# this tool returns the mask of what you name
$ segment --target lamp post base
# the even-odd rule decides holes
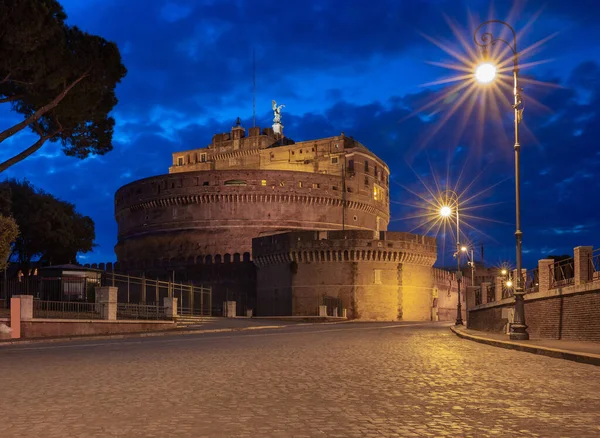
[[[509,337],[510,340],[529,340],[529,335],[526,330],[527,330],[527,325],[523,324],[512,324],[510,328],[510,332]]]
[[[464,325],[463,322],[462,317],[461,319],[457,319],[455,322],[455,326]]]

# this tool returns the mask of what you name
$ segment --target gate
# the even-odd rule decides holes
[[[323,296],[323,305],[327,307],[327,316],[334,316],[334,309],[337,309],[337,316],[342,316],[342,312],[343,308],[342,299],[335,297]]]

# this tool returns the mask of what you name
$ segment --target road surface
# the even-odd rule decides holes
[[[338,437],[494,436],[587,437],[600,436],[600,367],[493,347],[460,339],[440,324],[351,323],[328,325],[296,325],[280,329],[211,334],[11,346],[0,347],[0,437],[228,437]]]

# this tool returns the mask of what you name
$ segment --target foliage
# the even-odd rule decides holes
[[[6,269],[9,256],[11,252],[12,245],[15,241],[19,233],[18,226],[13,218],[2,215],[0,215],[0,270]]]
[[[126,74],[117,45],[98,36],[91,35],[65,23],[66,15],[57,0],[3,0],[0,4],[0,103],[10,103],[12,110],[23,116],[23,120],[0,133],[0,143],[28,127],[40,137],[33,145],[0,165],[0,173],[40,149],[46,141],[61,141],[64,154],[84,159],[91,154],[103,154],[112,150],[112,139],[114,119],[108,115],[117,102],[114,90],[117,84]]]
[[[12,215],[19,227],[20,233],[13,246],[13,258],[19,262],[25,268],[34,259],[38,257],[43,264],[54,264],[75,263],[78,253],[91,251],[94,245],[95,233],[94,224],[91,218],[76,212],[73,204],[60,200],[41,190],[37,190],[27,181],[7,180],[4,185],[10,187]]]

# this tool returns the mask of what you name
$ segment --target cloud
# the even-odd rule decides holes
[[[442,12],[465,24],[469,8],[476,19],[488,17],[489,1],[387,1],[337,0],[310,4],[300,0],[281,2],[258,0],[249,2],[235,1],[149,0],[141,2],[63,0],[70,23],[117,42],[129,72],[116,91],[120,101],[114,112],[116,123],[113,152],[82,161],[63,156],[59,144],[48,144],[33,157],[11,168],[4,176],[30,179],[35,185],[71,202],[96,222],[98,248],[86,256],[93,261],[112,261],[117,232],[112,197],[120,186],[137,179],[168,172],[172,152],[206,146],[214,133],[228,131],[239,115],[247,128],[252,124],[253,49],[256,54],[256,105],[258,126],[271,125],[270,99],[287,104],[283,116],[286,135],[298,141],[337,135],[342,131],[362,142],[388,163],[393,174],[392,213],[394,230],[411,230],[419,223],[414,217],[413,196],[401,185],[423,194],[424,190],[415,173],[433,187],[432,167],[440,182],[461,183],[472,195],[485,191],[475,198],[471,222],[482,233],[468,232],[478,244],[485,244],[488,259],[514,259],[514,164],[511,108],[507,105],[496,115],[482,111],[482,100],[472,102],[477,110],[467,119],[463,110],[456,113],[431,138],[438,123],[461,97],[459,92],[438,105],[407,119],[411,112],[440,95],[440,87],[421,87],[447,73],[424,62],[446,60],[448,56],[417,33],[425,33],[461,48],[443,18]],[[584,220],[598,215],[596,204],[590,201],[598,190],[600,121],[597,112],[600,102],[600,69],[595,61],[597,48],[575,44],[574,24],[589,23],[580,35],[592,42],[600,37],[599,26],[589,19],[598,7],[594,3],[550,1],[537,22],[519,35],[524,48],[559,29],[562,33],[544,45],[539,57],[562,54],[558,62],[523,68],[522,77],[561,84],[559,88],[524,82],[526,107],[522,126],[522,215],[527,264],[534,265],[548,248],[569,252],[578,244],[591,244],[599,225]],[[35,137],[27,132],[0,145],[0,159],[20,150]],[[519,1],[520,13],[515,15],[514,25],[521,30],[539,6]],[[8,126],[15,115],[0,105],[0,127]],[[498,8],[499,18],[512,17],[505,4]],[[524,65],[536,58],[524,55]]]

